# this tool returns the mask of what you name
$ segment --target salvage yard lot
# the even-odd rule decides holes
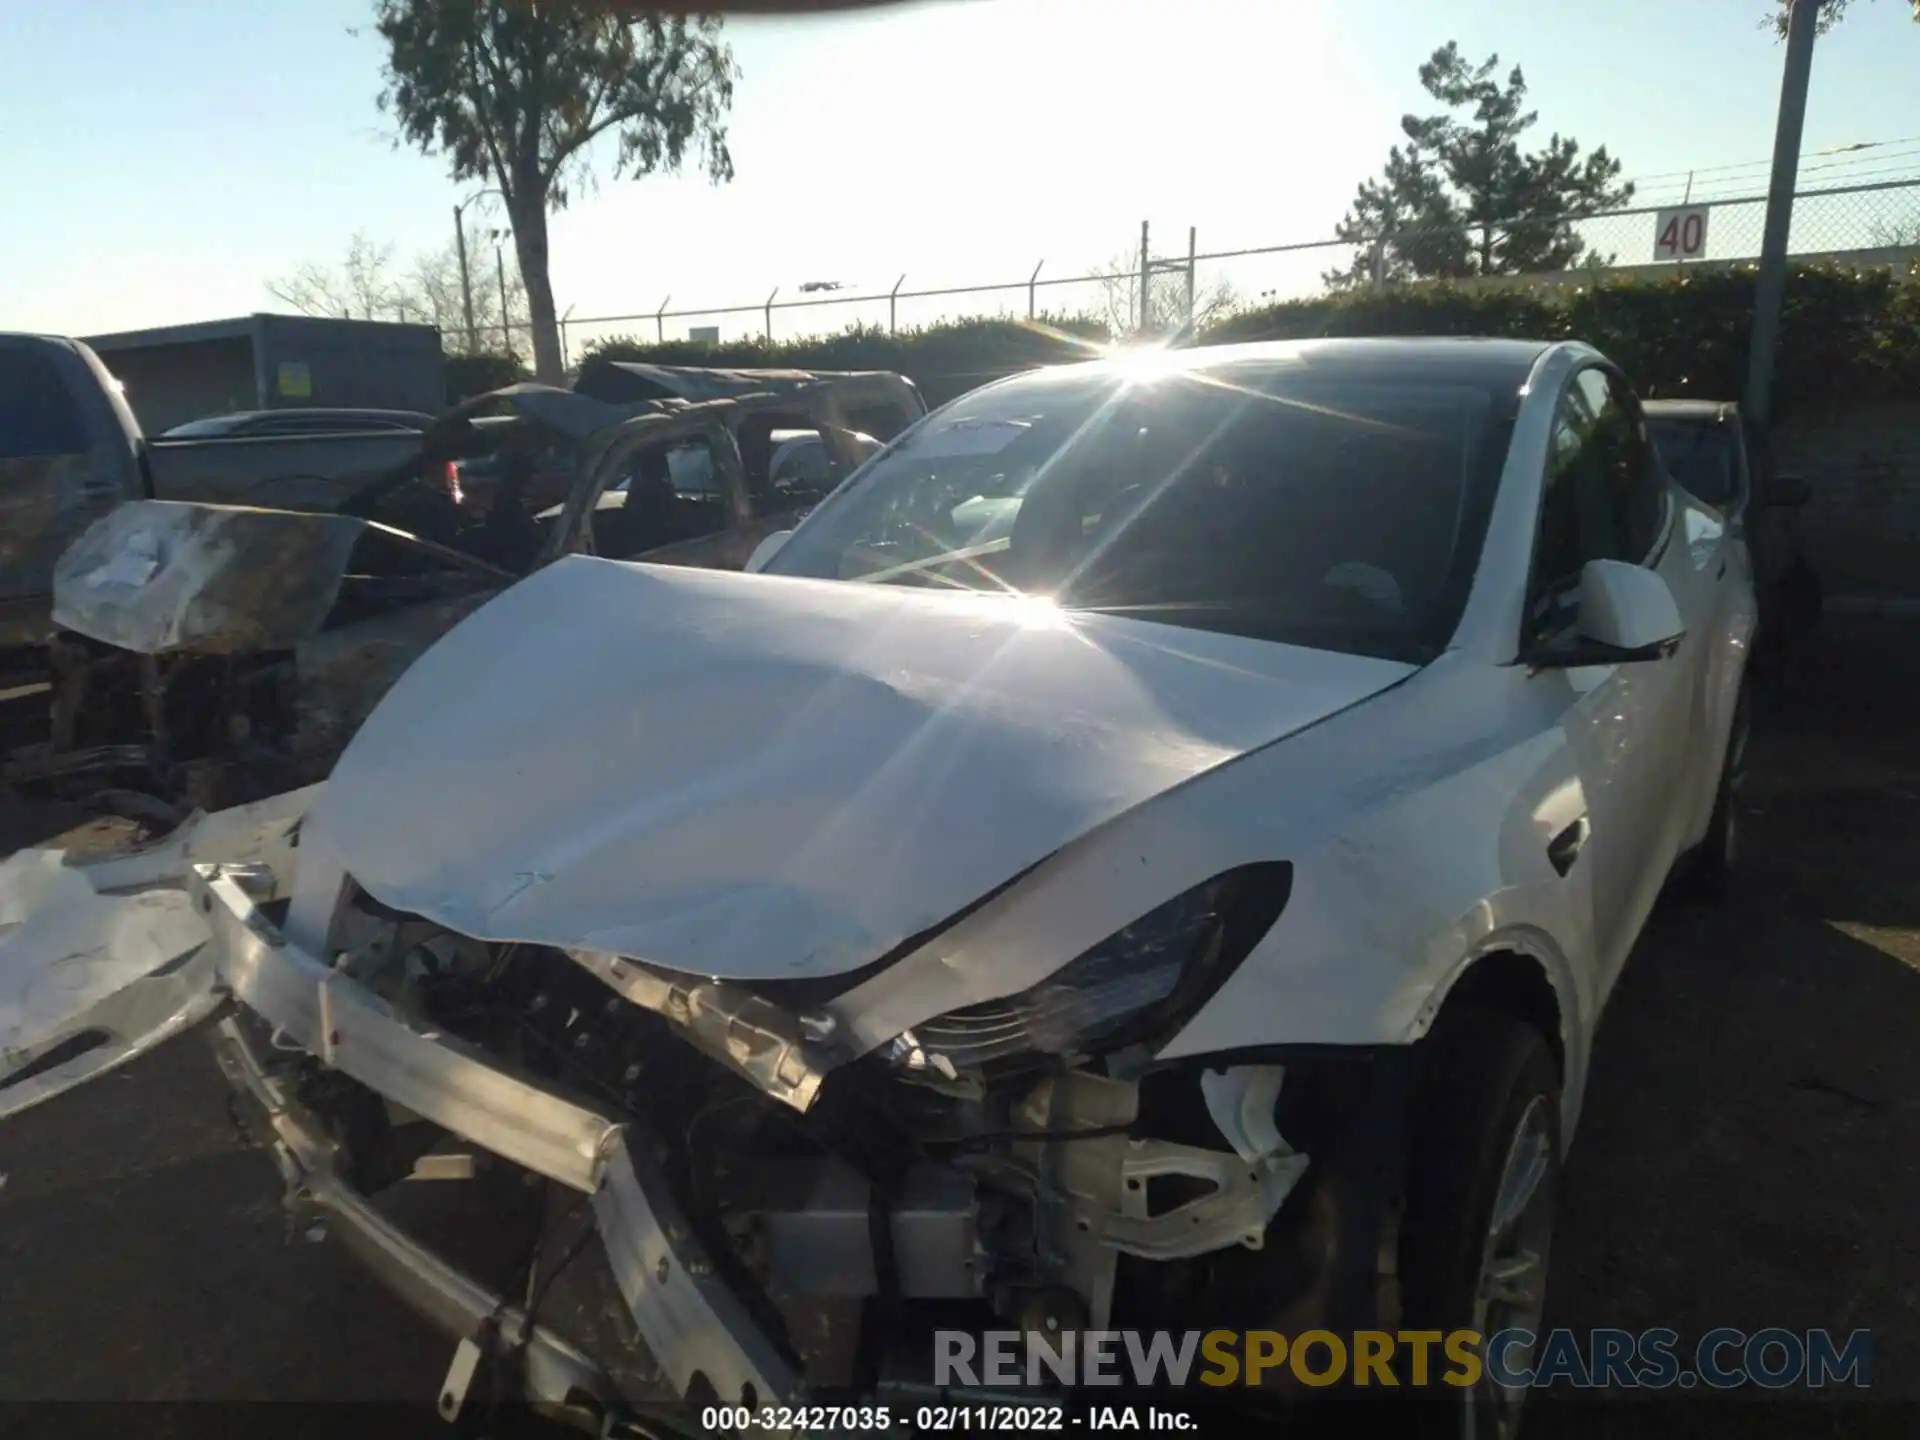
[[[1920,1408],[1920,1072],[1920,625],[1837,618],[1757,716],[1737,894],[1725,910],[1667,903],[1640,945],[1605,1020],[1553,1258],[1549,1323],[1577,1328],[1671,1326],[1687,1341],[1716,1326],[1873,1331],[1874,1396],[1906,1403],[1872,1417],[1907,1432]],[[0,1399],[418,1399],[434,1392],[450,1350],[334,1249],[287,1232],[272,1165],[239,1137],[206,1045],[192,1037],[0,1128]],[[1858,1392],[1828,1393],[1822,1405],[1660,1406],[1631,1421],[1636,1433],[1855,1434],[1866,1417]],[[75,818],[0,797],[0,850],[50,840]],[[1535,1413],[1528,1435],[1614,1434],[1629,1416],[1574,1402]]]

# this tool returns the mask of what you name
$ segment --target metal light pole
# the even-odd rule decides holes
[[[461,206],[455,205],[454,214],[467,346],[469,353],[475,348],[475,325],[471,285]]]
[[[463,215],[465,209],[480,199],[490,196],[504,197],[498,189],[485,189],[457,204],[453,209],[460,274],[467,347],[470,353],[476,345],[476,327],[467,248],[464,234]]]
[[[1189,226],[1189,245],[1186,266],[1185,306],[1187,326],[1191,332],[1195,322],[1197,227]]]
[[[508,304],[508,291],[504,274],[504,260],[503,249],[497,239],[495,246],[498,284],[501,309],[501,324],[503,339],[503,348],[508,357],[513,355],[510,328],[510,312]]]
[[[1753,426],[1764,430],[1770,419],[1774,364],[1784,292],[1787,250],[1814,44],[1821,0],[1790,0],[1786,55],[1762,245],[1750,335],[1748,375],[1743,407]]]
[[[1149,326],[1150,312],[1150,288],[1149,221],[1142,220],[1139,261],[1139,308],[1136,334],[1145,336]]]

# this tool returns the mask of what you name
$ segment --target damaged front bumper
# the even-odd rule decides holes
[[[258,1105],[270,1130],[275,1159],[290,1196],[326,1214],[332,1234],[415,1311],[451,1336],[484,1337],[489,1357],[519,1356],[526,1396],[535,1403],[572,1410],[605,1411],[617,1401],[612,1384],[596,1364],[568,1342],[530,1321],[525,1311],[431,1254],[375,1209],[338,1174],[335,1143],[321,1122],[292,1101],[273,1077],[269,1066],[232,1016],[220,1020],[214,1033],[216,1059],[230,1082]],[[449,1421],[457,1416],[463,1396],[443,1389],[438,1408]]]
[[[126,930],[103,938],[102,954],[119,949],[142,985],[172,983],[183,989],[149,1045],[221,1009],[214,1037],[219,1064],[263,1128],[296,1213],[325,1216],[327,1230],[450,1340],[455,1358],[438,1396],[443,1414],[456,1418],[477,1375],[593,1429],[626,1419],[646,1430],[692,1429],[700,1404],[780,1410],[840,1389],[818,1372],[832,1329],[794,1329],[795,1296],[858,1309],[882,1284],[866,1182],[842,1168],[767,1157],[751,1167],[765,1188],[761,1233],[777,1293],[742,1283],[705,1210],[690,1217],[672,1175],[671,1119],[596,1102],[532,1077],[417,1010],[403,1011],[349,969],[350,951],[320,955],[290,940],[273,921],[292,872],[305,792],[250,810],[205,818],[153,850],[90,868],[87,902],[66,907],[67,925],[137,899],[172,918],[171,942],[128,947]],[[1274,1156],[1279,1067],[1252,1067],[1272,1084],[1234,1090],[1229,1072],[1187,1068],[1164,1077],[1198,1089],[1232,1151],[1119,1135],[1047,1147],[1034,1174],[1056,1194],[1044,1243],[1068,1257],[1062,1278],[1090,1295],[1113,1282],[1081,1271],[1074,1236],[1159,1269],[1226,1246],[1242,1271],[1259,1260],[1294,1301],[1276,1312],[1272,1290],[1257,1296],[1259,1322],[1311,1327],[1333,1316],[1375,1317],[1375,1287],[1392,1282],[1379,1238],[1391,1233],[1402,1088],[1386,1064],[1346,1102],[1314,1108],[1350,1117],[1340,1131],[1302,1129],[1318,1158],[1308,1179],[1305,1155]],[[415,1180],[500,1175],[579,1219],[579,1305],[539,1286],[470,1263],[453,1236],[407,1223],[388,1210],[411,1163]],[[981,1296],[981,1200],[970,1174],[938,1164],[910,1170],[890,1200],[892,1293],[941,1303]],[[437,1144],[475,1152],[422,1159],[382,1154],[341,1096]],[[1147,1188],[1162,1174],[1214,1180],[1214,1194],[1159,1215],[1145,1210]],[[1114,1082],[1081,1077],[1075,1083],[1072,1130],[1104,1118],[1087,1107],[1126,1099]],[[1035,1139],[1061,1128],[1043,1084],[1011,1119]],[[1320,1062],[1304,1055],[1273,1058],[1299,1070],[1306,1092],[1367,1057]],[[933,1399],[921,1378],[871,1373],[860,1388]],[[1262,1236],[1279,1203],[1297,1189],[1287,1226]],[[762,1080],[756,1088],[792,1109],[795,1100]],[[85,1075],[51,1071],[40,1079],[72,1085]],[[140,968],[167,952],[160,977]]]
[[[503,1071],[454,1037],[413,1029],[379,996],[287,941],[262,914],[239,880],[210,864],[191,871],[186,887],[210,931],[220,977],[234,998],[273,1028],[275,1042],[295,1045],[404,1110],[534,1173],[588,1195],[612,1274],[644,1347],[678,1396],[713,1392],[727,1405],[779,1405],[799,1397],[799,1375],[722,1280],[661,1180],[651,1139],[636,1124],[612,1119]],[[495,1343],[512,1349],[525,1332],[526,1318],[402,1235],[328,1171],[325,1149],[273,1086],[239,1027],[228,1019],[220,1030],[223,1068],[269,1109],[280,1163],[291,1184],[340,1217],[355,1248],[452,1335],[476,1340],[495,1316]],[[577,1351],[536,1329],[524,1381],[530,1399],[561,1405],[570,1394],[607,1402],[612,1388]]]
[[[249,1040],[239,1016],[271,1035],[267,1049],[305,1052],[408,1115],[588,1198],[610,1282],[629,1317],[645,1375],[662,1383],[646,1405],[716,1403],[759,1412],[802,1404],[811,1394],[803,1366],[731,1286],[683,1210],[664,1170],[669,1148],[642,1120],[615,1117],[514,1074],[462,1039],[411,1022],[366,986],[288,940],[264,915],[241,880],[214,864],[192,870],[186,886],[209,931],[221,981],[242,1010],[218,1026],[222,1067],[268,1112],[277,1159],[293,1196],[328,1211],[344,1241],[408,1302],[461,1344],[441,1404],[460,1408],[461,1351],[523,1357],[514,1382],[529,1400],[595,1421],[632,1408],[635,1391],[613,1379],[601,1353],[551,1332],[382,1217],[336,1167],[334,1143],[271,1079],[271,1056]],[[1283,1273],[1299,1272],[1294,1305],[1269,1314],[1293,1328],[1311,1328],[1342,1316],[1363,1327],[1391,1312],[1392,1260],[1379,1243],[1393,1232],[1407,1067],[1387,1064],[1360,1092],[1345,1145],[1330,1145],[1305,1214],[1288,1241],[1300,1260],[1280,1259]],[[867,1293],[851,1254],[836,1247],[817,1194],[811,1222],[788,1237],[854,1293]],[[1178,1147],[1132,1141],[1121,1171],[1131,1195],[1157,1170],[1148,1158]],[[1261,1225],[1276,1204],[1263,1200],[1238,1221],[1239,1243],[1259,1249]],[[1239,1195],[1242,1189],[1224,1185],[1214,1208]],[[1153,1248],[1128,1244],[1130,1252],[1160,1259]],[[1290,1189],[1305,1162],[1284,1177]],[[1065,1150],[1094,1156],[1085,1143]],[[1252,1111],[1270,1110],[1270,1093]]]

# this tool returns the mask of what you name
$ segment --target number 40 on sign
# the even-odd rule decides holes
[[[1655,261],[1699,259],[1705,254],[1709,206],[1692,206],[1659,210],[1656,214],[1654,256]]]

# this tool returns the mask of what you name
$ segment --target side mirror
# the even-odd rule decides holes
[[[1671,590],[1658,573],[1644,567],[1610,559],[1587,562],[1581,575],[1576,634],[1572,642],[1525,658],[1537,668],[1568,668],[1638,662],[1665,658],[1673,653],[1685,631]]]
[[[1799,507],[1808,504],[1811,498],[1811,488],[1803,478],[1792,475],[1777,475],[1772,478],[1768,491],[1767,503],[1773,507]]]
[[[744,568],[746,573],[755,573],[761,570],[784,545],[793,532],[792,530],[780,530],[767,535],[756,547],[748,559]]]

